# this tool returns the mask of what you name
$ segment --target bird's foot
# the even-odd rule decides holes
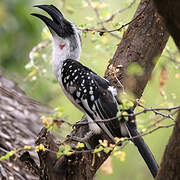
[[[86,133],[84,137],[80,137],[68,135],[68,137],[70,140],[74,140],[75,141],[84,143],[86,145],[87,149],[91,149],[91,147],[89,143],[88,142],[89,139],[93,136],[94,132],[92,131],[90,131]]]
[[[80,126],[87,125],[88,123],[87,119],[81,119],[80,121],[76,122],[73,126],[73,128]]]

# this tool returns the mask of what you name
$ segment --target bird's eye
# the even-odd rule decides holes
[[[62,51],[63,50],[66,44],[60,44],[59,47]]]

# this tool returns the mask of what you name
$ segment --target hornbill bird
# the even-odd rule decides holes
[[[57,80],[65,94],[72,103],[80,110],[85,113],[88,121],[89,128],[89,132],[83,138],[73,137],[79,141],[86,141],[94,134],[99,134],[104,133],[115,143],[114,137],[133,137],[138,136],[138,138],[132,138],[132,142],[136,145],[141,155],[145,161],[154,178],[156,176],[158,169],[158,165],[153,156],[153,155],[144,141],[137,131],[136,124],[129,120],[127,121],[122,119],[120,121],[117,116],[118,108],[117,92],[116,88],[111,85],[107,80],[99,76],[94,72],[87,67],[86,67],[79,62],[81,51],[81,40],[80,33],[78,29],[73,23],[66,19],[63,15],[55,6],[51,5],[37,5],[35,6],[47,12],[51,17],[51,19],[41,14],[34,13],[30,14],[39,18],[46,24],[50,31],[52,35],[53,51],[52,60],[53,70]],[[106,119],[113,119],[105,123],[97,120],[104,120]],[[127,112],[131,113],[131,110],[127,110]]]

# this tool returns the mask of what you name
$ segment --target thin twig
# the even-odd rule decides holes
[[[97,8],[93,7],[92,2],[91,0],[87,0],[88,5],[93,9],[98,19],[99,21],[100,19],[100,14]]]
[[[108,17],[104,20],[97,23],[97,24],[108,23],[108,22],[113,20],[115,16],[119,14],[132,7],[132,6],[136,1],[137,0],[133,0],[129,5],[122,9],[120,9],[113,13]]]
[[[119,31],[123,28],[135,21],[136,19],[142,15],[148,6],[150,1],[151,0],[149,0],[146,5],[146,7],[141,11],[143,12],[141,12],[133,19],[127,23],[122,25],[121,26],[121,27],[115,29],[109,30],[106,29],[105,31],[102,27],[102,29],[94,28],[81,28],[82,31],[88,31],[86,32],[91,31],[96,31],[102,33],[110,33],[114,32]]]
[[[124,138],[123,142],[135,139],[135,138],[139,138],[152,133],[160,129],[165,128],[169,128],[174,126],[176,124],[175,123],[167,125],[159,126],[147,132],[142,133],[139,135],[128,138]]]
[[[156,126],[156,125],[166,119],[168,119],[166,117],[162,117],[158,119],[157,119],[154,123],[146,127],[146,129],[149,129]],[[170,114],[170,115],[174,115],[180,110],[178,109],[176,110],[171,113]],[[154,119],[149,120],[151,121]]]
[[[34,54],[39,51],[43,49],[49,44],[50,44],[51,40],[47,40],[47,41],[42,42],[38,44],[34,47],[33,48],[30,52],[29,55],[29,59],[31,63],[33,66],[34,67],[38,69],[39,68],[35,65],[34,60]]]
[[[132,141],[133,139],[142,137],[152,133],[160,129],[165,128],[169,128],[174,126],[175,125],[174,123],[172,124],[161,126],[159,126],[147,132],[141,133],[140,135],[128,138],[123,138],[123,141],[122,139],[121,143],[125,143],[119,148],[122,149],[129,143],[126,141]],[[86,150],[82,149],[84,150],[76,150],[73,152],[78,153],[83,153],[81,152],[87,153],[92,152],[93,154],[94,150],[95,149],[90,149]],[[58,153],[55,151],[53,151],[49,149],[45,148],[45,150],[56,154]],[[115,146],[118,146],[119,142],[120,143],[119,141],[116,145],[115,143]]]
[[[174,106],[176,107],[166,108],[148,108],[144,107],[145,109],[141,111],[136,113],[128,114],[123,115],[123,117],[131,117],[139,115],[143,113],[145,113],[151,111],[155,113],[157,116],[157,114],[160,115],[165,118],[169,118],[173,120],[174,122],[174,119],[171,114],[169,114],[167,115],[159,112],[157,112],[162,110],[166,111],[179,110],[180,108],[180,106]],[[94,122],[78,122],[78,125],[86,125],[90,123],[100,122],[104,122],[105,123],[113,120],[119,118],[117,117],[112,117],[114,118],[110,118],[101,120],[94,120]],[[76,126],[76,125],[77,124],[73,125]]]
[[[95,13],[98,20],[99,22],[101,18],[100,17],[100,13],[98,9],[94,7],[93,8],[92,1],[91,0],[87,0],[88,5],[93,9]],[[116,38],[120,39],[122,38],[118,35],[112,32],[108,32],[108,30],[104,25],[104,23],[98,23],[101,25],[101,29],[102,29],[107,32],[111,35]],[[96,31],[101,32],[97,29],[95,27],[93,31]],[[86,27],[86,30],[82,29],[84,31],[88,31]]]
[[[160,112],[157,111],[163,111],[161,110],[168,111],[175,110],[176,109],[180,109],[180,106],[177,106],[169,108],[148,108],[139,103],[139,102],[137,99],[136,102],[138,105],[139,106],[143,108],[144,110],[134,114],[135,116],[136,114],[136,116],[140,114],[145,113],[148,111],[151,111],[155,113],[155,115],[160,115],[164,117],[172,119],[174,122],[174,118],[169,114],[164,114]]]
[[[176,124],[175,123],[171,123],[173,124],[159,126],[147,132],[145,132],[139,135],[142,136],[143,136],[153,133],[153,132],[158,130],[162,128],[167,128],[172,127]],[[136,137],[132,137],[135,138],[140,137],[138,136],[134,136]]]

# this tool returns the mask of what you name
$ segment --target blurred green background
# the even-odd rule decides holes
[[[74,122],[78,120],[82,117],[82,113],[75,109],[65,97],[59,86],[55,81],[50,65],[51,53],[51,44],[35,55],[35,62],[42,68],[32,73],[33,69],[28,67],[29,59],[29,52],[39,43],[47,40],[49,36],[48,31],[43,23],[29,14],[32,12],[43,12],[38,9],[31,7],[36,4],[54,4],[60,9],[66,17],[79,26],[88,27],[94,27],[98,21],[94,12],[87,4],[85,0],[56,0],[52,1],[48,0],[31,0],[27,1],[23,0],[0,0],[0,67],[2,72],[12,79],[19,83],[20,87],[25,91],[27,95],[53,107],[59,106],[63,106],[65,110],[64,115],[69,121]],[[163,55],[159,60],[152,77],[143,95],[146,106],[155,107],[163,105],[170,106],[177,105],[180,101],[180,95],[178,92],[180,75],[178,66]],[[83,49],[82,51],[81,62],[102,76],[108,64],[108,60],[112,57],[120,40],[109,35],[99,36],[99,34],[90,32],[82,35]],[[113,157],[113,173],[106,175],[100,171],[97,174],[96,179],[101,180],[115,179],[131,180],[151,180],[152,178],[145,164],[138,153],[136,148],[131,144],[129,144],[122,150],[126,152],[126,157],[124,162],[120,162],[119,159]],[[161,129],[144,137],[158,162],[161,161],[162,155],[172,130],[172,128]],[[116,10],[126,7],[132,1],[116,0],[94,0],[93,3],[98,6],[102,20]],[[112,23],[106,25],[111,29],[115,28],[118,24],[122,25],[130,21],[138,5],[139,1],[137,1],[131,8],[116,16]],[[168,99],[164,99],[160,94],[159,85],[159,77],[162,66],[166,67],[169,78],[164,89]],[[149,124],[148,120],[155,116],[151,113],[147,113],[137,117],[138,126],[140,129],[145,127]],[[166,49],[172,53],[175,59],[180,56],[176,53],[176,48],[171,38]],[[164,124],[171,123],[171,120],[165,120]],[[117,35],[122,36],[123,30]],[[168,54],[165,49],[164,55]]]

